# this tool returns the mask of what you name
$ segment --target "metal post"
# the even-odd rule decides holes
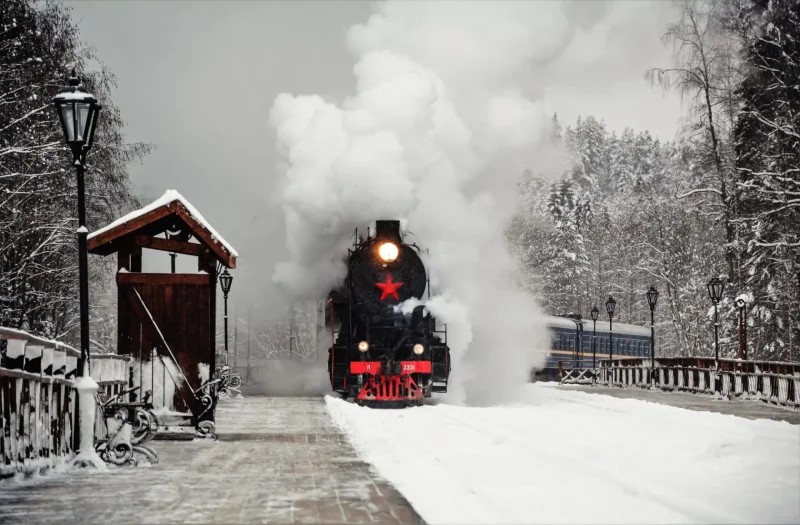
[[[225,366],[228,366],[228,306],[227,304],[228,296],[226,292],[224,295],[224,337],[225,359]]]
[[[251,374],[251,367],[250,363],[251,357],[251,317],[249,309],[248,312],[248,334],[247,357],[247,364],[245,382],[248,383],[250,382]]]
[[[236,311],[234,311],[234,365],[233,367],[235,372],[238,367],[238,316],[236,315]]]
[[[655,380],[654,354],[654,306],[651,306],[651,350],[650,354],[651,360],[651,387],[654,386]]]
[[[718,307],[716,301],[714,304],[714,311],[715,315],[714,322],[714,333],[715,355],[715,365],[718,371],[719,369],[719,358],[718,327]]]
[[[593,319],[591,320],[594,325],[592,329],[592,384],[595,384],[597,377],[597,321]]]
[[[175,253],[170,253],[171,261],[171,273],[176,273],[176,260],[177,254]]]
[[[747,348],[746,321],[746,304],[742,304],[742,305],[739,309],[740,339],[739,342],[739,359],[743,360],[747,360]]]
[[[79,264],[80,322],[81,346],[81,354],[78,363],[78,376],[83,377],[85,369],[89,364],[89,314],[88,269],[88,230],[86,226],[85,191],[84,176],[85,172],[84,159],[76,159],[77,175],[78,206],[79,224],[78,234]]]
[[[613,371],[613,316],[609,314],[609,359],[608,376],[609,388],[613,383],[612,369]]]
[[[89,318],[88,263],[88,230],[86,226],[85,191],[85,156],[80,156],[75,159],[77,175],[78,209],[78,219],[79,225],[78,232],[79,272],[80,344],[81,344],[80,355],[77,365],[77,377],[83,377],[89,364]],[[80,452],[81,437],[80,433],[81,425],[79,418],[81,414],[79,396],[75,398],[75,414],[76,418],[73,435],[74,439],[73,448]]]

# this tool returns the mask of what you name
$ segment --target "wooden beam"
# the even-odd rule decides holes
[[[185,284],[209,286],[209,274],[170,274],[134,273],[121,272],[117,274],[117,281],[118,285],[131,284],[147,284],[164,285]]]
[[[144,235],[136,235],[133,242],[138,246],[150,249],[177,253],[189,255],[199,256],[209,251],[207,247],[201,244],[192,243],[146,236]]]
[[[127,222],[121,224],[94,237],[88,238],[88,252],[93,253],[97,249],[108,243],[117,239],[163,217],[167,216],[172,212],[168,206],[161,206]]]
[[[198,223],[183,205],[179,201],[174,201],[169,205],[185,223],[190,226],[195,236],[200,241],[206,244],[216,255],[219,261],[225,266],[232,269],[236,269],[236,257],[229,253],[222,243],[212,237],[210,233],[202,224]]]

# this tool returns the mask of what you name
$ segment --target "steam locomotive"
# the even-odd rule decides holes
[[[420,303],[408,313],[403,313],[400,304],[410,299],[421,300],[426,292],[430,298],[429,279],[417,245],[405,243],[401,235],[400,222],[396,220],[377,220],[374,234],[361,239],[357,236],[352,249],[348,249],[347,263],[348,271],[344,283],[329,293],[326,325],[331,328],[332,344],[328,351],[328,370],[332,389],[346,399],[353,398],[358,404],[376,407],[399,407],[420,405],[435,392],[446,392],[451,367],[446,328],[438,330],[435,320]]]

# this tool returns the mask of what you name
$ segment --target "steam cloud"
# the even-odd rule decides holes
[[[274,277],[297,299],[319,299],[346,273],[341,259],[356,227],[364,229],[378,218],[402,219],[416,241],[431,251],[424,261],[431,274],[433,296],[426,306],[441,323],[447,323],[453,363],[450,401],[481,405],[514,401],[532,366],[542,364],[547,341],[542,316],[533,299],[517,287],[515,263],[506,245],[504,231],[517,208],[516,182],[525,168],[536,167],[542,151],[550,119],[537,95],[535,73],[557,59],[573,36],[567,4],[535,2],[388,2],[380,4],[367,22],[350,28],[346,43],[358,58],[354,71],[357,82],[356,94],[339,107],[318,96],[278,95],[270,114],[283,164],[282,203],[286,219],[288,260],[277,265]]]

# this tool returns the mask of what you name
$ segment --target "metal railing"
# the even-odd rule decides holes
[[[23,473],[30,474],[47,469],[69,458],[73,452],[73,429],[76,397],[73,385],[80,353],[75,349],[62,343],[30,335],[22,331],[0,327],[0,478]]]
[[[74,455],[75,402],[77,397],[74,385],[80,352],[69,345],[29,334],[19,330],[0,327],[0,479],[22,473],[28,475],[48,469],[68,460]],[[128,374],[128,358],[123,355],[93,355],[90,372],[102,390],[113,392],[123,388]]]
[[[666,391],[679,391],[722,396],[730,398],[756,399],[768,403],[800,410],[800,363],[752,361],[721,359],[718,365],[713,358],[697,357],[657,358],[653,364],[650,359],[629,359],[601,360],[597,383],[608,386],[623,387],[655,388]],[[577,383],[581,369],[565,368],[562,376],[564,384]]]
[[[593,384],[597,376],[597,369],[590,368],[585,368],[586,360],[564,360],[558,362],[558,372],[559,382],[563,384]]]

